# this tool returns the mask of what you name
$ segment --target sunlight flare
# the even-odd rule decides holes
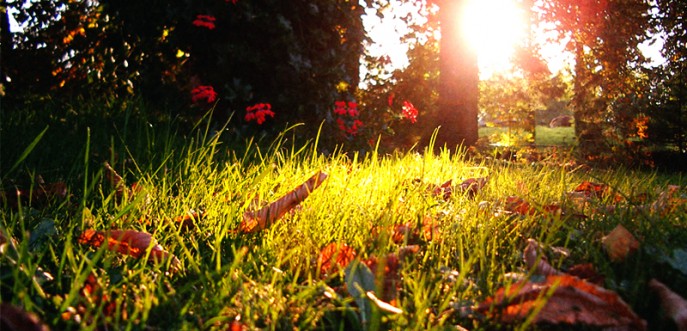
[[[462,14],[458,15],[462,22],[462,28],[469,46],[473,48],[477,54],[480,68],[480,76],[487,77],[495,73],[509,70],[511,66],[511,60],[515,47],[527,37],[527,23],[523,11],[514,0],[468,0]]]

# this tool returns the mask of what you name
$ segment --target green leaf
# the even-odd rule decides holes
[[[354,260],[345,268],[345,279],[348,293],[354,298],[359,308],[360,317],[363,324],[369,322],[372,315],[372,308],[371,303],[366,294],[369,291],[375,291],[375,276],[367,266],[358,260]]]
[[[660,260],[670,265],[674,269],[679,271],[683,274],[687,276],[687,250],[683,249],[675,249],[671,257],[665,256],[661,256]]]

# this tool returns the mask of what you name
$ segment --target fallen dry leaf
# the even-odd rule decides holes
[[[138,185],[138,183],[133,183],[130,188],[128,188],[123,178],[112,168],[108,162],[104,162],[103,167],[104,165],[105,171],[105,176],[114,189],[115,189],[116,195],[119,199],[125,195],[130,196],[141,191],[141,186]]]
[[[527,240],[527,245],[523,252],[523,258],[529,270],[533,269],[535,274],[548,276],[549,275],[558,275],[562,273],[555,268],[549,264],[545,257],[540,251],[540,247],[537,241],[531,238]]]
[[[578,264],[574,265],[567,269],[567,274],[574,276],[600,286],[604,284],[605,277],[599,274],[596,269],[592,263],[586,263],[582,264]]]
[[[239,231],[245,233],[253,233],[264,229],[275,222],[309,196],[310,193],[315,189],[327,178],[327,173],[319,172],[309,178],[306,182],[296,188],[279,199],[256,211],[246,211],[243,215],[243,219],[239,227]]]
[[[5,331],[48,331],[49,329],[35,314],[27,312],[20,308],[6,303],[0,303],[0,330]]]
[[[486,185],[487,181],[487,177],[481,177],[477,178],[469,178],[463,181],[459,186],[459,188],[461,191],[466,193],[467,197],[471,199],[475,197],[478,192]]]
[[[120,230],[98,231],[91,229],[87,229],[82,233],[78,239],[79,243],[90,245],[97,248],[101,246],[103,243],[107,242],[107,248],[112,251],[116,251],[122,254],[129,255],[136,258],[140,258],[144,256],[147,249],[151,246],[149,261],[157,262],[162,261],[168,257],[171,257],[172,268],[176,269],[179,264],[178,258],[164,250],[149,233],[132,230]]]
[[[619,224],[606,236],[602,238],[602,243],[611,261],[616,262],[620,262],[626,259],[628,255],[634,253],[639,247],[639,242],[626,228]]]
[[[88,305],[93,305],[97,307],[101,306],[102,310],[101,314],[105,316],[112,316],[118,312],[122,315],[120,317],[124,320],[128,319],[125,300],[118,305],[116,300],[111,299],[105,292],[98,279],[92,271],[87,277],[82,287],[79,292],[80,299],[75,307],[69,307],[66,311],[61,314],[62,320],[82,320],[83,316],[89,309]]]
[[[320,274],[323,279],[345,268],[357,255],[356,251],[351,247],[344,243],[331,243],[322,249],[319,255],[317,263],[320,267]]]
[[[605,198],[613,194],[611,190],[608,185],[604,184],[595,183],[587,181],[584,181],[577,186],[573,191],[573,193],[580,193],[584,194],[588,198],[599,198],[597,199]],[[620,194],[614,194],[612,197],[612,201],[617,202],[623,201],[624,199]]]
[[[504,208],[506,211],[521,215],[533,215],[537,212],[535,208],[528,202],[522,198],[515,196],[508,196],[506,199]]]
[[[198,221],[206,216],[206,212],[202,210],[198,211],[190,210],[183,215],[178,216],[173,219],[174,223],[178,223],[182,230],[189,230],[195,227],[193,222]]]
[[[497,319],[504,323],[511,323],[524,320],[531,314],[535,314],[533,321],[539,324],[562,324],[619,330],[646,330],[646,322],[639,318],[623,300],[614,292],[592,284],[573,276],[565,275],[548,275],[544,282],[522,281],[498,290],[494,296],[487,299],[472,310],[489,318]]]
[[[667,316],[673,320],[679,331],[687,331],[687,300],[675,293],[662,283],[655,279],[650,279],[649,286],[659,297],[661,302],[661,306]]]

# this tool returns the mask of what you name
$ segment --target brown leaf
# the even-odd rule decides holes
[[[650,279],[649,286],[659,297],[661,302],[661,306],[667,316],[673,320],[679,331],[687,331],[687,300],[675,293],[662,283],[655,279]]]
[[[616,293],[569,275],[549,275],[543,283],[524,281],[513,284],[508,287],[499,289],[496,294],[477,306],[474,310],[488,317],[497,319],[505,323],[511,323],[525,319],[531,314],[536,313],[533,319],[535,323],[576,325],[603,328],[613,328],[617,330],[646,330],[646,325]]]
[[[599,274],[596,269],[592,263],[585,263],[583,264],[578,264],[574,265],[567,270],[567,274],[574,276],[587,281],[594,284],[599,285],[604,285],[604,276]]]
[[[284,196],[257,211],[246,211],[243,215],[243,219],[239,227],[239,231],[245,233],[253,233],[264,229],[275,222],[309,196],[310,193],[315,189],[327,178],[327,173],[319,172],[302,184]]]
[[[583,181],[574,189],[573,193],[580,193],[584,194],[588,198],[604,198],[609,196],[613,194],[609,188],[608,185],[604,184],[595,183],[587,181]],[[612,197],[614,202],[619,202],[623,200],[623,196],[616,194]]]
[[[173,255],[164,250],[149,233],[132,230],[111,230],[103,232],[91,229],[87,229],[82,233],[78,239],[79,243],[90,245],[97,248],[106,242],[109,250],[114,251],[137,258],[144,257],[147,249],[152,246],[149,257],[149,261],[162,261],[168,257],[172,258],[172,267],[176,269],[179,263],[178,259]]]
[[[478,178],[470,178],[463,181],[459,186],[459,188],[461,191],[466,193],[467,197],[471,199],[475,197],[478,192],[486,185],[487,179],[488,178],[482,177]]]
[[[602,238],[602,243],[612,262],[619,262],[625,260],[627,256],[634,252],[638,249],[640,244],[628,230],[619,224],[606,236]]]
[[[116,197],[120,198],[125,195],[132,195],[141,191],[141,186],[137,183],[133,183],[130,188],[128,188],[123,178],[110,166],[108,162],[105,162],[104,165],[105,170],[105,175],[107,179],[115,190],[116,192]]]
[[[102,315],[107,316],[114,316],[118,311],[121,315],[121,319],[126,320],[128,316],[126,308],[126,301],[121,301],[118,305],[117,300],[112,299],[106,294],[95,273],[91,272],[87,277],[79,292],[80,298],[75,307],[69,307],[66,311],[61,314],[62,320],[80,320],[84,317],[80,316],[88,312],[88,310],[94,308],[91,306],[102,307]]]
[[[529,270],[530,269],[534,269],[534,273],[540,275],[558,275],[563,274],[555,268],[549,264],[545,257],[541,254],[539,245],[537,241],[533,239],[528,239],[527,241],[528,243],[523,253],[523,258]]]
[[[44,325],[35,314],[27,312],[22,309],[6,303],[0,303],[0,330],[5,331],[48,331],[49,329],[45,324]]]
[[[174,223],[178,223],[182,230],[189,230],[194,228],[194,221],[198,221],[206,216],[206,213],[202,210],[200,211],[190,210],[183,215],[178,216],[173,219]]]
[[[535,208],[528,202],[522,198],[515,196],[510,196],[506,198],[504,209],[509,212],[515,213],[521,215],[533,215],[537,212]]]
[[[450,178],[449,180],[440,185],[433,188],[432,193],[435,196],[440,196],[445,200],[449,200],[452,195],[453,191],[452,185],[452,181]]]
[[[345,268],[357,255],[356,251],[345,243],[331,243],[322,249],[319,255],[317,263],[320,267],[320,274],[322,278],[326,278],[328,276],[338,272],[340,270]]]

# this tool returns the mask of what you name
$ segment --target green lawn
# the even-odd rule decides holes
[[[53,329],[214,330],[239,328],[356,330],[363,329],[421,330],[494,329],[508,323],[510,328],[530,329],[533,322],[551,329],[550,322],[534,315],[551,307],[540,300],[529,313],[511,321],[489,309],[490,298],[517,281],[533,286],[544,283],[542,256],[548,258],[548,266],[566,273],[585,264],[601,287],[622,298],[653,330],[667,327],[651,297],[648,281],[655,277],[683,295],[687,278],[684,261],[672,256],[684,256],[687,243],[684,179],[623,170],[597,171],[563,161],[538,164],[465,159],[464,155],[403,153],[388,156],[333,153],[325,158],[313,144],[297,145],[288,144],[289,131],[267,148],[248,142],[241,146],[228,146],[202,122],[191,133],[176,133],[174,128],[133,121],[108,132],[105,127],[75,128],[72,133],[49,128],[43,139],[16,145],[14,153],[3,144],[3,153],[16,156],[10,171],[3,173],[3,207],[0,211],[0,290],[4,316],[10,306],[29,311]],[[251,228],[252,213],[280,199],[319,171],[328,174],[319,187],[297,192],[298,207],[286,202],[264,214],[265,229]],[[639,247],[619,259],[608,236],[619,223],[638,239]],[[57,169],[34,153],[53,151],[57,145],[64,163]],[[69,144],[50,137],[55,134],[80,139],[81,144]],[[556,281],[546,291],[529,293],[531,298],[552,296]],[[601,315],[616,316],[611,307],[592,306]],[[587,189],[571,193],[587,181],[606,185]],[[544,130],[553,141],[564,141],[563,135]],[[632,319],[626,327],[639,327]],[[569,309],[586,310],[583,304]]]
[[[536,126],[535,139],[536,146],[571,146],[575,144],[574,127],[565,127],[551,128],[547,126],[541,126]],[[479,137],[491,137],[495,135],[504,134],[509,132],[509,128],[493,127],[483,127],[479,129]]]

